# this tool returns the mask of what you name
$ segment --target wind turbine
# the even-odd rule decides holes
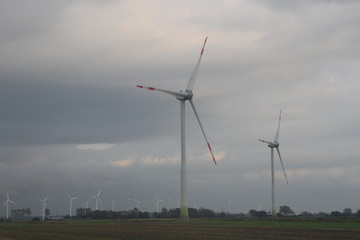
[[[94,196],[91,197],[94,198],[95,198],[96,207],[96,211],[97,209],[98,211],[99,203],[102,204],[100,197],[101,189],[99,189],[98,194]]]
[[[72,216],[72,201],[78,198],[79,197],[72,197],[68,194],[65,194],[68,196],[70,203],[70,209],[69,213],[70,219]]]
[[[131,200],[132,199],[128,198],[126,200],[126,206],[125,207],[126,211],[127,211],[131,210],[129,208],[129,203]]]
[[[112,210],[114,213],[117,207],[118,209],[117,203],[116,205],[115,197],[113,197],[112,206]]]
[[[281,156],[279,149],[279,136],[281,117],[281,113],[282,111],[280,110],[279,120],[278,127],[274,141],[272,142],[267,141],[260,139],[258,140],[260,141],[268,144],[268,146],[271,150],[271,172],[272,192],[272,216],[275,217],[276,217],[275,201],[275,188],[274,183],[275,185],[274,174],[274,148],[277,150],[278,154],[282,167],[287,185],[288,185],[288,182],[285,170]]]
[[[89,200],[87,200],[87,202],[81,204],[83,205],[85,209],[88,209],[89,207]]]
[[[16,204],[14,201],[10,200],[8,190],[7,192],[7,199],[3,205],[3,208],[6,204],[7,208],[6,219],[10,218],[9,217],[9,204],[12,203],[12,204]]]
[[[158,195],[156,193],[156,200],[157,198],[156,203],[157,213],[161,212],[159,210],[159,204],[160,202],[164,202],[164,200],[159,199]]]
[[[139,210],[140,204],[144,201],[137,201],[135,198],[134,200],[136,203],[136,207],[139,211],[140,209]]]
[[[232,200],[228,200],[227,209],[227,213],[230,213],[230,207]]]
[[[45,197],[47,198],[41,199],[38,200],[42,202],[42,220],[44,221],[45,220],[45,216],[46,208],[47,207],[46,202],[48,198],[49,197]]]
[[[160,92],[166,93],[174,97],[180,101],[181,128],[181,201],[180,218],[185,221],[189,221],[188,208],[186,198],[186,153],[185,130],[185,101],[188,99],[198,121],[206,142],[215,164],[216,166],[216,161],[202,125],[196,110],[193,100],[193,89],[198,72],[200,64],[203,54],[206,42],[207,42],[207,37],[206,37],[202,47],[198,61],[192,74],[191,75],[186,87],[185,91],[173,91],[156,88],[137,85],[137,87]]]

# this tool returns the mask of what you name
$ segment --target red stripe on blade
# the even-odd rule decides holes
[[[209,149],[211,153],[213,160],[215,164],[216,166],[217,164],[215,158],[212,151],[211,147],[209,143],[207,143]]]
[[[136,85],[137,87],[142,88],[144,87],[140,85]]]
[[[147,88],[150,90],[155,90],[155,88],[151,87]]]

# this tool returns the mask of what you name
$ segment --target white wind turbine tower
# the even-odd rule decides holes
[[[115,197],[113,197],[112,206],[112,211],[115,212],[118,207],[115,200]]]
[[[40,199],[38,200],[42,202],[42,219],[44,222],[45,218],[46,207],[47,208],[46,202],[48,198],[47,196],[46,198],[42,199]]]
[[[16,204],[14,201],[10,200],[8,190],[7,192],[7,199],[3,205],[4,208],[5,204],[7,206],[6,219],[10,218],[9,217],[9,205],[10,203],[15,204]]]
[[[193,100],[193,89],[197,75],[204,50],[207,39],[206,37],[202,47],[198,61],[194,70],[187,84],[185,91],[173,91],[137,85],[137,87],[155,91],[159,91],[170,95],[174,97],[180,101],[181,125],[181,202],[180,217],[182,220],[189,221],[188,208],[186,198],[186,153],[185,130],[185,101],[188,99],[197,119],[207,144],[209,150],[212,156],[213,160],[216,166],[215,158],[210,145],[203,128],[195,107]]]
[[[230,208],[232,200],[228,200],[227,209],[227,213],[230,213]]]
[[[126,200],[126,206],[125,207],[126,211],[127,211],[131,210],[129,208],[129,203],[131,200],[132,199],[128,198]]]
[[[70,203],[69,209],[70,208],[69,213],[70,219],[72,216],[72,201],[78,198],[79,197],[72,197],[68,194],[66,194],[69,199]]]
[[[273,142],[271,142],[260,139],[258,140],[260,141],[268,144],[268,146],[271,150],[271,175],[272,189],[271,194],[272,192],[272,216],[275,217],[276,217],[275,201],[275,191],[274,168],[274,148],[276,148],[282,167],[287,185],[288,185],[288,182],[285,170],[281,156],[279,149],[279,136],[281,117],[281,109],[280,111],[279,120],[277,132],[275,138]]]
[[[96,211],[97,209],[98,211],[99,203],[102,204],[100,197],[101,190],[100,188],[96,196],[92,196],[92,198],[95,198],[96,207]]]
[[[159,199],[158,195],[156,193],[156,206],[157,212],[158,214],[160,212],[159,208],[159,204],[160,202],[164,202],[164,200]]]

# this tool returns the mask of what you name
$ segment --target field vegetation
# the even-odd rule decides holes
[[[220,240],[231,239],[244,239],[248,240],[269,239],[285,240],[296,239],[314,239],[318,240],[339,239],[360,239],[360,221],[355,219],[300,219],[295,219],[191,219],[190,222],[182,222],[173,219],[109,220],[70,220],[54,221],[32,222],[4,222],[0,223],[0,240],[19,240],[23,239],[32,240],[50,240],[74,239],[101,240],[105,239],[148,240],[169,240],[216,239]]]

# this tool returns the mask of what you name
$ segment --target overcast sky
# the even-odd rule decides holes
[[[162,199],[170,199],[160,207],[175,208],[180,197],[180,102],[168,95],[136,88],[136,84],[183,91],[195,66],[204,38],[208,39],[194,90],[194,101],[218,162],[214,165],[195,117],[187,103],[186,117],[189,206],[210,208],[216,211],[226,210],[231,199],[230,212],[247,212],[251,209],[271,210],[270,149],[259,138],[272,141],[275,137],[280,108],[283,112],[280,133],[280,148],[289,182],[287,187],[279,160],[275,158],[276,180],[276,206],[287,205],[297,212],[341,211],[345,208],[360,209],[360,110],[360,67],[360,3],[356,1],[315,0],[309,1],[262,0],[186,1],[82,0],[62,1],[51,0],[13,1],[0,0],[0,200],[5,202],[7,188],[11,199],[17,203],[12,208],[31,208],[34,215],[41,215],[41,198],[49,197],[47,204],[52,214],[67,214],[69,205],[66,193],[81,197],[73,202],[74,209],[90,199],[90,208],[95,209],[95,201],[91,197],[101,188],[102,210],[110,209],[113,197],[121,210],[137,206],[134,200],[126,204],[126,198],[144,200],[139,209],[146,211],[155,211],[156,194]],[[0,216],[5,215],[6,208],[0,208]]]

